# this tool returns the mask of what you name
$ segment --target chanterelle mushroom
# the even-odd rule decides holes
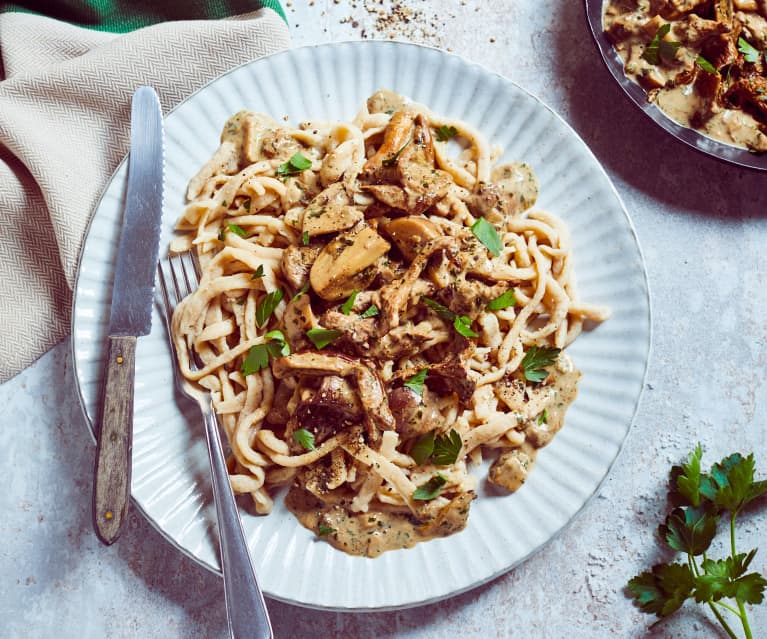
[[[323,299],[334,301],[347,297],[355,290],[364,290],[375,276],[375,270],[370,268],[377,260],[389,251],[391,245],[370,227],[364,224],[359,230],[340,235],[327,244],[315,261],[310,272],[310,280],[312,288]]]

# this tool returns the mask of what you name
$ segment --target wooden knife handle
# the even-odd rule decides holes
[[[100,424],[97,447],[93,499],[93,518],[95,531],[102,542],[110,546],[119,536],[126,519],[130,495],[134,381],[136,336],[109,337],[108,356],[102,393]]]

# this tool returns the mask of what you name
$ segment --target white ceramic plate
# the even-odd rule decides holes
[[[187,182],[216,149],[222,125],[230,115],[244,108],[299,122],[305,119],[352,119],[368,95],[382,87],[390,88],[449,116],[465,119],[505,149],[504,160],[525,160],[533,166],[542,187],[538,206],[562,216],[571,228],[578,281],[583,299],[612,307],[613,319],[579,338],[569,351],[583,375],[577,400],[567,413],[566,426],[542,452],[526,485],[514,495],[498,497],[485,492],[483,480],[464,532],[371,559],[349,556],[316,539],[278,502],[272,515],[257,518],[242,510],[245,530],[262,587],[268,596],[306,606],[351,610],[405,607],[433,601],[472,588],[512,568],[556,535],[581,510],[603,481],[629,430],[643,386],[650,341],[650,312],[646,276],[635,232],[617,194],[599,163],[572,129],[544,104],[510,81],[451,54],[419,46],[388,42],[353,42],[294,49],[246,64],[218,78],[175,109],[166,119],[166,196],[162,245],[170,239],[172,225],[182,210]],[[175,398],[169,348],[158,306],[154,311],[152,333],[137,340],[132,495],[137,505],[166,538],[199,563],[218,572],[219,564],[204,438],[197,413]],[[84,244],[75,294],[73,318],[74,361],[83,407],[89,421],[96,415],[118,233],[126,187],[126,163],[117,170],[96,209]]]

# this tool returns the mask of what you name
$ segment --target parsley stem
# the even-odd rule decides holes
[[[720,624],[731,638],[732,639],[738,639],[737,635],[734,632],[721,615],[714,605],[712,601],[708,600],[708,605],[719,622]]]
[[[742,619],[742,617],[740,613],[736,609],[720,600],[713,603],[729,611],[733,614]]]
[[[743,602],[738,598],[736,598],[737,604],[739,609],[741,613],[740,616],[742,625],[745,633],[746,639],[753,639],[753,637],[748,620],[746,611]]]

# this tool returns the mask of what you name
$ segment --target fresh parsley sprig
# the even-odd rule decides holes
[[[340,331],[332,329],[317,328],[313,328],[306,331],[306,335],[315,346],[317,349],[323,349],[343,334]]]
[[[438,141],[444,142],[454,137],[458,134],[458,130],[454,126],[442,125],[435,129],[436,136]]]
[[[445,476],[440,473],[438,473],[429,480],[415,490],[412,496],[413,500],[420,501],[429,501],[435,499],[442,491],[448,480]]]
[[[423,368],[405,381],[403,385],[411,390],[420,397],[422,396],[426,377],[428,373],[428,368]]]
[[[756,63],[760,56],[760,51],[754,47],[747,41],[743,38],[739,36],[738,43],[738,51],[743,54],[745,60],[750,63]]]
[[[499,256],[503,249],[503,244],[495,227],[489,222],[485,218],[481,217],[471,226],[471,230],[477,238],[488,250],[494,256]]]
[[[241,372],[246,376],[268,367],[269,357],[276,358],[282,356],[286,356],[290,354],[290,348],[283,333],[279,330],[274,330],[265,334],[266,342],[252,346],[249,350],[247,355],[243,361],[241,367]]]
[[[728,610],[740,620],[746,639],[754,639],[744,604],[758,604],[762,602],[767,581],[760,573],[747,571],[757,551],[738,553],[736,547],[736,519],[745,506],[767,493],[767,480],[754,481],[755,465],[753,454],[746,457],[736,453],[713,465],[709,473],[701,472],[702,449],[699,443],[683,465],[672,467],[670,479],[670,500],[677,505],[659,528],[660,537],[671,549],[687,554],[687,563],[660,563],[628,581],[628,592],[642,611],[664,618],[678,610],[688,598],[708,605],[730,639],[739,639],[723,615]],[[726,517],[729,521],[731,555],[723,559],[713,560],[706,555],[716,534],[719,520]],[[723,599],[734,600],[736,607],[726,604]],[[701,563],[695,558],[703,556]]]
[[[256,322],[259,327],[263,327],[270,317],[283,297],[283,293],[281,289],[276,289],[265,296],[256,308],[255,315]]]
[[[462,449],[463,443],[462,439],[459,433],[452,429],[448,433],[436,435],[435,431],[430,431],[419,438],[413,446],[410,452],[410,455],[419,466],[430,458],[435,465],[442,466],[450,466],[456,462]]]

